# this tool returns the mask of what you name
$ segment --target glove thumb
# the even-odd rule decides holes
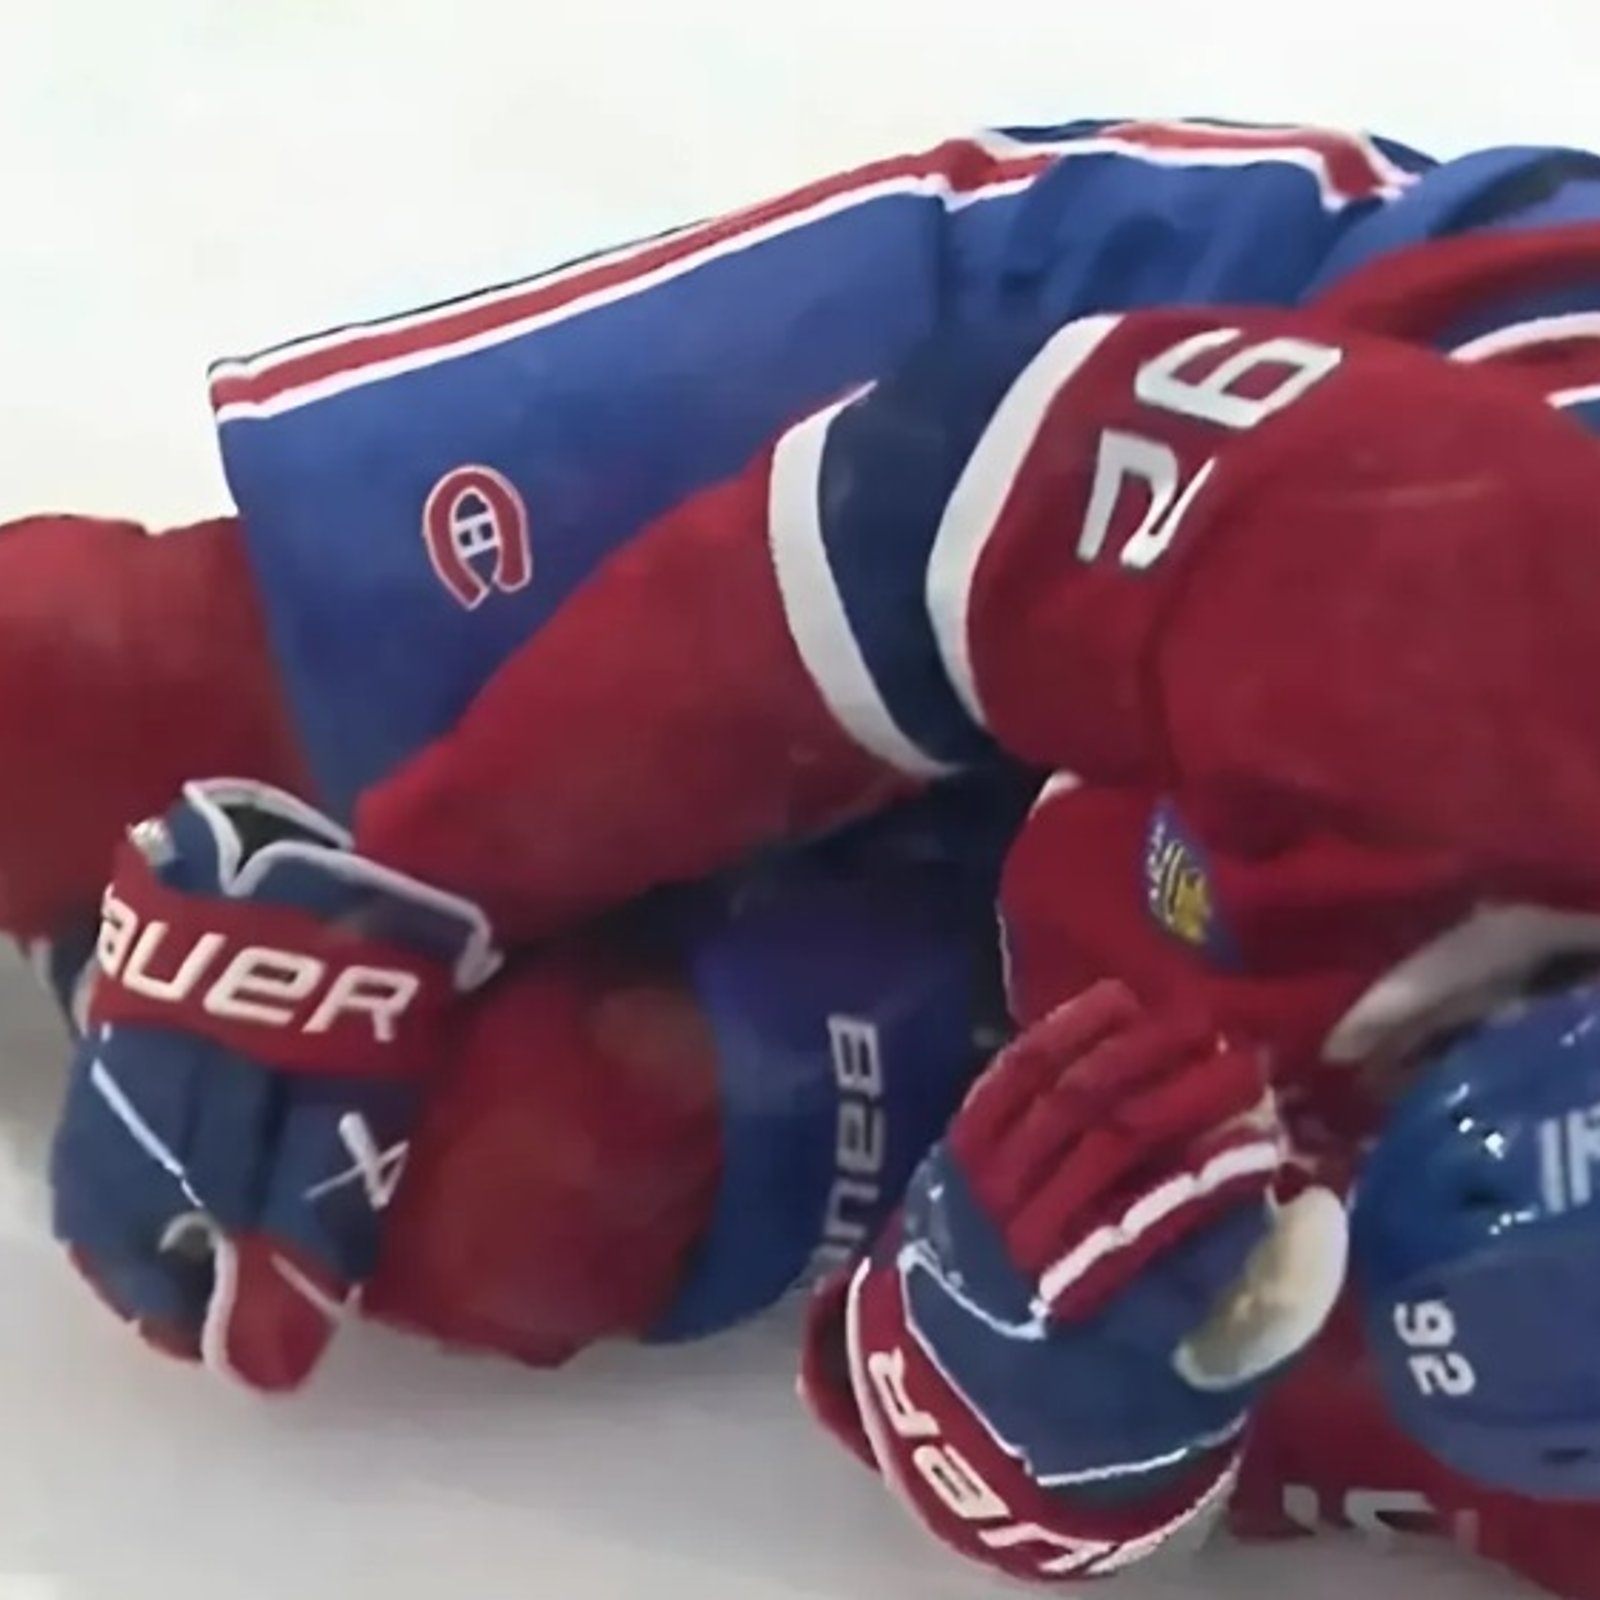
[[[260,1393],[280,1393],[301,1387],[318,1364],[338,1326],[348,1296],[305,1261],[294,1260],[281,1243],[255,1234],[235,1240],[213,1235],[213,1287],[203,1326],[200,1352],[206,1366]]]

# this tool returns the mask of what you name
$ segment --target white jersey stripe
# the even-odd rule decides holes
[[[326,330],[246,356],[219,360],[211,367],[214,374],[249,377],[264,376],[293,360],[339,348],[361,334],[377,331],[401,332],[428,326],[445,314],[473,308],[490,308],[526,295],[533,288],[554,288],[655,251],[694,231],[696,223],[630,241],[618,247],[587,255],[536,275],[478,291],[462,298],[410,310],[379,320]]]
[[[769,535],[772,560],[788,627],[807,673],[842,730],[866,751],[901,772],[920,779],[936,778],[958,770],[929,756],[899,727],[875,682],[848,617],[830,565],[824,539],[819,499],[820,470],[830,426],[849,398],[816,413],[786,433],[775,449],[769,491]]]
[[[1359,200],[1394,199],[1418,181],[1418,175],[1397,164],[1367,135],[1333,129],[1287,126],[1239,126],[1179,121],[1138,121],[1107,125],[1096,133],[1041,144],[993,130],[978,139],[997,159],[1027,150],[1050,149],[1060,159],[1115,155],[1162,167],[1232,167],[1270,163],[1298,167],[1316,180],[1324,207],[1333,212]]]
[[[945,670],[968,715],[982,727],[988,728],[972,658],[969,626],[972,591],[983,556],[1007,508],[1024,463],[1059,392],[1122,322],[1122,316],[1108,313],[1071,322],[1053,336],[1011,386],[975,446],[948,501],[931,550],[925,580],[926,605]]]
[[[1548,405],[1557,409],[1566,409],[1589,405],[1600,400],[1600,382],[1553,391],[1546,397]]]
[[[1274,162],[1299,167],[1316,180],[1325,206],[1334,210],[1357,199],[1394,195],[1414,179],[1364,137],[1314,129],[1234,128],[1200,123],[1121,123],[1093,135],[1032,142],[993,131],[839,174],[731,216],[711,219],[598,254],[532,278],[380,321],[319,333],[253,356],[219,361],[211,371],[212,401],[220,422],[269,417],[359,387],[489,348],[637,293],[858,205],[897,195],[937,198],[949,213],[1017,193],[1059,160],[1114,155],[1155,165],[1222,168]]]
[[[1581,341],[1600,340],[1600,312],[1582,311],[1534,318],[1496,328],[1449,351],[1451,360],[1467,363],[1490,361],[1540,346]]]
[[[532,315],[504,322],[488,316],[483,330],[454,339],[428,340],[426,319],[416,318],[402,325],[418,334],[416,345],[387,360],[356,361],[322,378],[269,393],[265,399],[228,398],[233,380],[241,375],[254,378],[272,375],[272,366],[258,366],[247,373],[236,364],[220,364],[212,370],[212,393],[218,422],[272,417],[336,395],[491,348],[639,294],[726,257],[735,255],[864,203],[894,195],[942,197],[950,208],[1014,191],[1031,180],[1025,177],[957,197],[943,178],[922,176],[851,191],[674,259],[654,270],[630,275],[590,294],[551,297],[556,302]],[[522,296],[545,286],[544,279],[522,286]],[[337,351],[335,342],[316,347],[323,352]]]
[[[222,420],[269,415],[405,371],[415,370],[521,336],[529,331],[631,295],[855,207],[893,196],[933,197],[950,213],[1020,191],[1055,159],[1049,149],[996,160],[971,141],[961,141],[915,157],[883,162],[815,184],[770,203],[625,246],[519,282],[392,318],[319,334],[254,356],[215,363],[211,375],[212,402]],[[981,171],[970,173],[972,154],[980,157]]]

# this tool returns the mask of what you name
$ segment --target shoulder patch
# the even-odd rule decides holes
[[[1151,917],[1170,935],[1222,965],[1233,965],[1237,953],[1221,917],[1206,855],[1189,834],[1170,802],[1161,802],[1153,814],[1147,836],[1143,862],[1145,899]]]

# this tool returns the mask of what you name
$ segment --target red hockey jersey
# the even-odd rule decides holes
[[[675,511],[584,591],[487,686],[458,729],[367,802],[357,832],[373,852],[480,897],[513,936],[530,936],[659,883],[715,870],[764,842],[819,829],[950,771],[1007,757],[1063,774],[1014,847],[1004,888],[1014,997],[1024,1020],[1098,975],[1114,971],[1153,997],[1198,989],[1220,1022],[1272,1044],[1304,1132],[1337,1155],[1371,1123],[1377,1085],[1355,1068],[1528,973],[1544,957],[1597,942],[1585,906],[1600,905],[1600,719],[1590,687],[1600,666],[1600,545],[1590,524],[1600,473],[1592,438],[1545,399],[1584,393],[1594,378],[1587,340],[1525,340],[1545,362],[1503,365],[1349,330],[1352,321],[1446,343],[1463,309],[1512,278],[1548,286],[1600,278],[1600,236],[1577,229],[1559,237],[1472,241],[1398,262],[1394,299],[1359,281],[1321,314],[1164,312],[1102,317],[974,346],[954,331],[892,380],[794,426],[737,478]],[[1332,1336],[1261,1417],[1236,1506],[1240,1525],[1256,1533],[1412,1511],[1568,1594],[1588,1595],[1582,1515],[1475,1493],[1395,1442],[1355,1361]],[[1529,352],[1512,339],[1474,356]]]
[[[1310,1062],[1370,1059],[1373,1043],[1440,1022],[1451,995],[1418,1010],[1412,958],[1490,899],[1564,939],[1600,876],[1600,629],[1600,546],[1590,525],[1600,479],[1592,438],[1543,399],[1586,392],[1582,364],[1528,374],[1383,338],[1446,333],[1468,290],[1492,295],[1498,277],[1600,278],[1600,236],[1577,229],[1562,237],[1471,240],[1388,267],[1404,295],[1358,283],[1321,313],[1156,312],[945,331],[893,378],[797,423],[732,480],[671,512],[584,587],[500,669],[460,724],[369,797],[357,820],[361,845],[375,855],[484,901],[509,941],[528,940],[652,886],[720,869],[763,842],[810,833],[960,768],[1007,760],[1065,772],[1015,847],[1005,885],[1014,992],[1025,1017],[1107,969],[1154,993],[1201,983],[1220,1020],[1268,1039],[1318,1090],[1307,1104],[1336,1150],[1372,1111],[1363,1080]],[[1318,1477],[1297,1452],[1331,1422],[1297,1412],[1295,1384],[1275,1403],[1294,1426],[1262,1426],[1240,1515],[1305,1520],[1301,1484],[1358,1521],[1349,1492],[1377,1492],[1358,1440]],[[1446,1516],[1467,1508],[1520,1564],[1522,1513],[1408,1478]],[[1471,988],[1509,980],[1514,969],[1486,956]]]

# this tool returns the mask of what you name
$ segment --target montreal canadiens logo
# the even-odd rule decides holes
[[[520,493],[508,479],[491,468],[475,465],[456,468],[440,479],[429,495],[423,513],[423,538],[433,570],[450,595],[465,609],[475,609],[494,592],[509,593],[522,589],[532,580],[532,557],[528,513]]]

